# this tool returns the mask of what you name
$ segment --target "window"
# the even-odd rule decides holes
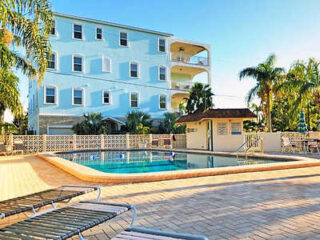
[[[78,72],[83,72],[83,57],[79,56],[73,56],[73,71]]]
[[[160,95],[159,100],[159,108],[162,109],[166,109],[166,96],[164,95]]]
[[[138,107],[138,93],[131,93],[130,96],[130,105],[133,109],[134,108]]]
[[[164,39],[159,39],[158,42],[158,51],[161,52],[166,52],[166,40]]]
[[[110,73],[111,71],[111,62],[110,58],[104,57],[102,57],[102,71],[104,72],[106,72]]]
[[[50,34],[52,35],[56,35],[56,23],[54,19],[53,22]]]
[[[73,89],[73,105],[83,105],[83,89]]]
[[[128,46],[128,33],[126,32],[120,32],[120,45],[123,46]]]
[[[82,27],[83,29],[82,25],[78,24],[74,24],[73,27],[74,28],[73,31],[73,38],[76,39],[83,39],[83,35],[82,30],[83,30]]]
[[[138,78],[139,77],[139,73],[138,70],[139,72],[139,67],[138,63],[136,63],[132,62],[131,64],[130,62],[130,77],[134,78]]]
[[[165,81],[166,79],[166,67],[160,66],[159,69],[159,80]]]
[[[96,28],[96,39],[98,40],[102,40],[102,28]]]
[[[51,53],[51,55],[47,54],[47,67],[50,69],[56,69],[56,55],[55,53]]]
[[[218,123],[217,126],[217,134],[220,135],[227,135],[227,123]]]
[[[231,134],[234,135],[241,135],[242,132],[241,127],[241,123],[232,123],[231,126]]]
[[[45,88],[45,104],[56,104],[56,87],[48,86],[46,87]]]
[[[110,102],[111,98],[110,93],[109,91],[103,91],[103,104],[110,104],[111,100]]]

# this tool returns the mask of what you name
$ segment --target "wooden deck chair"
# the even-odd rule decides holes
[[[131,239],[148,240],[208,240],[208,238],[204,236],[199,235],[185,234],[169,232],[161,231],[150,229],[134,227],[131,227],[122,232],[115,237],[110,240],[127,240]]]
[[[32,211],[33,215],[30,216],[35,215],[40,208],[51,204],[54,209],[55,209],[54,203],[64,201],[70,201],[72,198],[97,190],[99,191],[97,199],[100,200],[101,190],[99,186],[63,186],[61,187],[47,190],[27,195],[11,199],[0,201],[0,219],[17,214],[21,213],[25,213]]]
[[[119,215],[132,209],[134,210],[133,221],[134,222],[136,214],[134,206],[127,204],[107,203],[96,201],[83,201],[60,209],[56,209],[42,214],[38,214],[28,219],[0,229],[0,240],[39,240],[50,239],[63,240],[78,235],[81,240],[85,240],[84,239],[81,233],[86,230],[109,220]]]

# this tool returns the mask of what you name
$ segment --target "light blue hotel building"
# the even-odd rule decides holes
[[[79,122],[85,113],[100,112],[113,129],[117,129],[122,125],[128,112],[135,110],[143,111],[149,113],[156,122],[163,117],[164,112],[178,112],[180,103],[188,96],[188,91],[199,74],[205,74],[205,82],[210,84],[210,45],[175,38],[172,34],[165,33],[102,21],[55,13],[55,21],[50,38],[53,53],[48,58],[48,69],[42,84],[39,88],[36,81],[29,81],[29,130],[33,130],[37,134],[72,134],[71,128],[74,123]]]

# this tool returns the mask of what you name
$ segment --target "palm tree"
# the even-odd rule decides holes
[[[93,135],[106,134],[107,130],[106,131],[106,126],[103,122],[101,113],[92,113],[90,114],[86,114],[83,116],[84,118],[85,119],[81,122],[77,123],[76,124],[72,126],[72,129],[76,134],[81,135]]]
[[[271,112],[273,99],[274,95],[274,88],[283,78],[284,68],[275,67],[276,56],[272,54],[267,59],[265,62],[259,64],[258,66],[246,68],[241,71],[239,75],[240,81],[244,78],[249,77],[256,79],[256,85],[248,92],[247,99],[248,105],[254,97],[257,96],[261,99],[261,107],[265,114],[266,115],[268,131],[272,132]]]
[[[8,72],[4,69],[0,69],[0,121],[1,123],[4,119],[4,113],[6,109],[8,109],[15,115],[19,115],[22,111],[22,107],[19,99],[19,95],[18,84],[19,80],[17,76],[15,76],[12,72]]]
[[[176,113],[172,113],[166,112],[168,113],[164,113],[164,119],[161,120],[158,127],[159,133],[164,134],[168,134],[172,133],[175,134],[185,133],[185,125],[177,125],[176,122],[179,118],[179,117]]]
[[[152,127],[152,123],[151,116],[148,114],[141,111],[132,111],[127,114],[126,120],[126,124],[125,126],[127,131],[131,133],[137,133],[137,127],[142,124],[142,127],[147,127],[151,128]]]
[[[1,0],[0,5],[0,68],[5,69],[9,69],[13,66],[20,69],[31,78],[38,77],[39,83],[40,85],[47,67],[47,54],[50,53],[50,47],[48,37],[53,24],[53,18],[48,0],[43,0],[39,1],[33,0]],[[22,56],[9,47],[11,43],[15,46],[25,50],[25,56]]]
[[[212,99],[213,94],[212,91],[211,87],[209,85],[205,85],[201,83],[195,83],[192,87],[189,92],[189,97],[185,99],[187,101],[186,110],[187,114],[191,114],[197,111],[202,112],[204,112],[210,108],[214,106]]]
[[[311,123],[310,108],[312,103],[319,104],[319,100],[320,94],[320,62],[316,61],[314,58],[310,58],[307,62],[298,61],[293,64],[290,69],[287,77],[287,81],[282,84],[280,88],[293,94],[294,99],[293,102],[292,115],[297,115],[303,108],[307,108],[307,117],[308,129],[311,130]]]

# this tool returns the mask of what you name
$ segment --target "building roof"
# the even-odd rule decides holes
[[[230,108],[228,109],[210,109],[207,111],[203,113],[199,112],[183,116],[178,119],[177,122],[178,123],[194,122],[201,121],[202,119],[223,118],[256,118],[257,116],[251,111],[247,108]]]
[[[173,36],[173,34],[167,33],[151,30],[146,29],[142,28],[125,25],[114,23],[106,21],[99,20],[88,18],[81,17],[62,13],[54,12],[53,15],[72,19],[80,20],[93,23],[105,25],[122,28],[130,30],[143,32],[153,34],[160,35],[164,36],[169,37]]]

